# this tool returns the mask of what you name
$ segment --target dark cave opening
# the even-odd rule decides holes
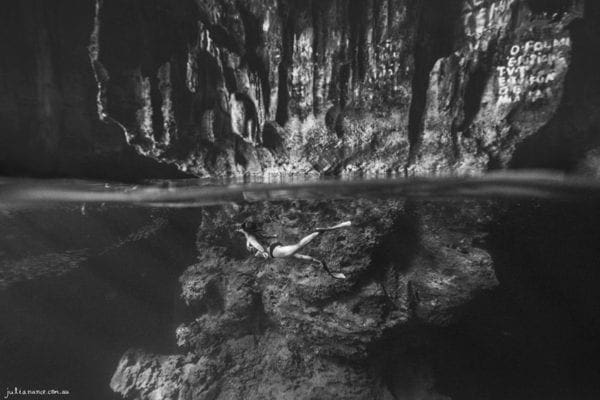
[[[181,178],[189,176],[176,168],[139,155],[127,144],[122,130],[116,126],[99,121],[96,100],[96,84],[88,55],[89,41],[94,19],[94,1],[67,0],[54,4],[38,0],[4,2],[0,26],[0,48],[4,61],[0,67],[3,89],[0,93],[2,132],[0,139],[0,173],[5,176],[25,176],[55,178],[74,177],[134,182],[147,178]],[[123,63],[132,62],[132,58],[139,55],[135,49],[126,49],[128,45],[138,43],[136,34],[123,27],[116,28],[118,33],[126,32],[114,49]],[[121,17],[126,18],[129,14],[129,7],[125,6]],[[128,25],[136,25],[133,17]]]
[[[7,221],[16,227],[24,239],[3,239],[3,246],[5,258],[23,258],[32,253],[50,251],[65,255],[76,246],[85,246],[85,258],[80,265],[66,273],[55,275],[48,271],[48,276],[16,282],[0,290],[0,354],[0,382],[8,387],[35,388],[56,388],[69,390],[72,398],[105,400],[119,398],[109,388],[110,380],[123,353],[130,348],[140,348],[161,354],[176,352],[174,335],[180,288],[178,279],[184,268],[194,262],[196,254],[194,239],[199,215],[194,211],[176,211],[157,218],[148,210],[125,208],[97,209],[90,206],[83,216],[76,207],[55,213],[46,222],[39,212],[23,212]],[[131,236],[131,226],[152,226],[155,222],[162,228],[156,231],[143,229]],[[130,238],[116,246],[112,243],[120,237]]]

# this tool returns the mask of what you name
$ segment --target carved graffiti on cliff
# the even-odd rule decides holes
[[[554,95],[554,87],[553,83],[557,78],[560,67],[566,63],[566,52],[570,49],[571,43],[568,37],[539,41],[528,41],[512,45],[509,50],[505,64],[496,67],[497,74],[498,104],[508,104],[521,101],[526,101],[531,103],[550,98]]]

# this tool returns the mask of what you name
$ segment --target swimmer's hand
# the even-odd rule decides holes
[[[263,259],[267,259],[269,258],[269,254],[267,252],[263,251],[257,251],[255,254],[256,257],[260,257],[258,256],[265,258]]]

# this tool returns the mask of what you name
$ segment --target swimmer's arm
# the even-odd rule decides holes
[[[268,258],[268,254],[262,245],[258,242],[254,236],[247,235],[247,239],[247,243],[246,243],[248,251],[256,251],[255,256],[261,256],[264,258]]]
[[[268,253],[265,251],[263,251],[257,250],[255,254],[256,257],[260,257],[259,256],[266,259],[269,257]]]

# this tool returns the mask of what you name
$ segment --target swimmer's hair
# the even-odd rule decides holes
[[[242,229],[249,233],[258,233],[262,232],[262,224],[251,218],[247,218],[241,225],[241,229]]]
[[[241,229],[246,232],[255,236],[260,240],[266,240],[270,238],[264,231],[261,223],[257,221],[253,218],[247,218],[241,225]]]

